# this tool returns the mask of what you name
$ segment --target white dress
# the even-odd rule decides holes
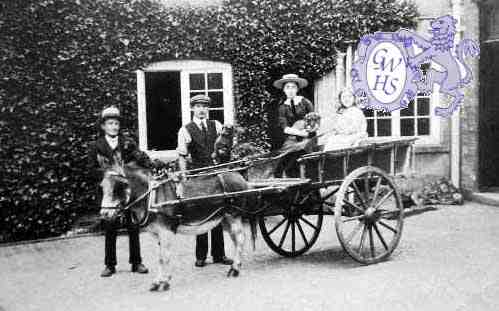
[[[357,146],[364,139],[368,137],[367,130],[367,121],[361,109],[355,106],[353,106],[343,110],[343,112],[336,115],[331,122],[333,122],[332,127],[333,127],[332,132],[329,136],[324,148],[324,151],[334,150]]]

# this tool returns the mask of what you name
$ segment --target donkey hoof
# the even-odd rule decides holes
[[[238,277],[240,273],[239,270],[237,270],[231,267],[228,272],[227,275],[227,277]]]
[[[156,282],[152,283],[152,284],[150,288],[150,291],[158,291],[160,286],[160,283],[159,282]]]
[[[170,286],[168,282],[164,281],[158,281],[160,282],[155,282],[151,285],[150,290],[151,291],[165,291],[169,290]]]
[[[169,290],[170,286],[171,285],[167,282],[161,282],[160,285],[160,289],[161,291],[165,291]]]

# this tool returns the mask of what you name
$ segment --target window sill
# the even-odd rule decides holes
[[[420,145],[416,144],[415,147],[415,153],[417,154],[436,153],[449,153],[450,151],[448,147],[447,146],[443,146],[439,144],[422,144]]]

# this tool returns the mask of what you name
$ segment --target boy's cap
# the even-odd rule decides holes
[[[111,107],[104,108],[101,113],[101,122],[103,122],[108,119],[112,118],[120,120],[121,118],[120,112],[118,108],[114,106],[109,106]]]
[[[195,96],[190,99],[190,105],[193,106],[197,104],[202,104],[207,105],[211,104],[211,98],[206,95],[201,94]]]

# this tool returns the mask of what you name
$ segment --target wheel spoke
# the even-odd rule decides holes
[[[311,194],[313,193],[310,192],[302,198],[298,204],[298,205],[302,205],[308,200],[311,198]]]
[[[396,234],[398,231],[394,228],[380,220],[378,220],[378,223],[384,227],[388,229]]]
[[[348,201],[344,199],[343,202],[347,204],[356,209],[362,213],[366,212],[365,211],[365,210],[359,207],[359,206],[352,202]]]
[[[294,203],[298,203],[298,200],[300,195],[300,191],[296,191],[295,194],[295,195],[292,202]]]
[[[324,200],[326,200],[332,196],[336,193],[338,192],[339,188],[339,187],[333,190],[325,196],[321,198]]]
[[[369,237],[370,243],[371,257],[374,258],[375,258],[375,254],[374,243],[372,231],[372,226],[369,226]]]
[[[365,201],[367,207],[369,204],[369,174],[365,174],[364,177],[364,187]]]
[[[363,208],[367,208],[366,202],[364,202],[364,200],[361,195],[360,190],[359,191],[358,187],[356,183],[356,181],[355,179],[352,183],[354,190],[354,191],[356,195],[360,200],[362,204],[365,207]]]
[[[365,238],[366,234],[366,226],[364,226],[362,231],[360,243],[358,247],[358,250],[357,251],[359,254],[360,255],[362,251]]]
[[[376,209],[384,203],[388,198],[390,196],[394,193],[394,189],[391,189],[386,195],[382,197],[382,199],[378,202],[376,204],[374,208],[375,209]]]
[[[374,202],[376,202],[377,196],[378,196],[381,183],[382,177],[380,176],[378,176],[378,178],[375,188],[374,194],[372,200],[373,205],[372,203],[373,206]]]
[[[295,244],[295,232],[296,234],[295,227],[295,222],[293,221],[291,226],[292,236],[292,252],[295,252],[296,249]]]
[[[334,207],[335,205],[336,204],[326,201],[323,202],[323,203],[329,206]]]
[[[268,235],[270,235],[285,222],[287,218],[283,218],[282,221],[281,221],[269,231],[268,230]]]
[[[286,236],[289,230],[290,224],[290,222],[288,221],[284,232],[279,243],[279,248],[282,248],[282,246],[284,242]]]
[[[350,222],[356,220],[361,220],[366,216],[364,215],[360,215],[356,216],[350,217],[344,220],[343,221],[342,219],[343,223]]]
[[[300,215],[300,219],[304,221],[304,222],[315,230],[317,230],[317,227],[315,226],[306,219],[301,216]]]
[[[363,222],[358,222],[356,226],[349,235],[346,240],[346,244],[350,244],[352,240],[357,234],[363,226],[365,226]]]
[[[296,223],[297,226],[304,242],[307,248],[309,245],[309,243],[301,226],[300,221],[299,219]]]
[[[378,237],[383,245],[386,251],[387,249],[388,251],[388,247],[385,241],[378,228],[376,224],[373,225],[376,233]]]

